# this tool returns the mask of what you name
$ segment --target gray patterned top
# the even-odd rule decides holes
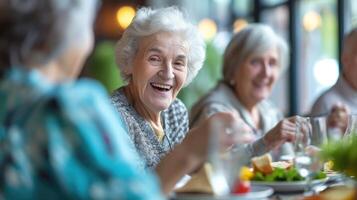
[[[123,91],[122,87],[112,93],[111,99],[113,104],[117,110],[123,117],[128,129],[130,137],[133,142],[137,152],[142,158],[140,166],[144,168],[148,168],[152,169],[156,167],[162,157],[168,153],[176,144],[181,143],[189,129],[188,113],[184,104],[178,99],[174,100],[167,110],[161,111],[161,119],[165,135],[161,143],[156,136],[154,130],[151,128],[150,123],[143,118],[128,101]]]

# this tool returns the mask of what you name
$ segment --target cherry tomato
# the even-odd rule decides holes
[[[233,191],[234,194],[243,194],[247,193],[251,191],[251,186],[249,181],[237,181],[237,183],[236,183],[234,188]]]

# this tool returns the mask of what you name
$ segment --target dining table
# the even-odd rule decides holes
[[[266,184],[268,185],[261,184],[257,184],[251,183],[253,191],[249,194],[244,195],[240,195],[216,196],[208,194],[189,193],[179,194],[181,193],[176,194],[174,193],[168,198],[171,200],[261,200],[314,200],[318,199],[335,200],[357,200],[357,181],[347,177],[340,174],[334,174],[333,176],[329,176],[325,180],[311,185],[310,193],[303,192],[305,191],[296,183],[294,190],[294,185],[288,186],[287,187],[288,183],[284,186],[277,184]],[[265,189],[265,193],[258,193],[257,187],[261,189]],[[270,187],[272,191],[267,191]]]

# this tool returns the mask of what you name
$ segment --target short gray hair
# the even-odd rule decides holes
[[[188,61],[187,65],[188,69],[186,81],[184,85],[187,86],[194,78],[203,65],[205,57],[205,44],[203,39],[195,26],[190,23],[179,9],[175,7],[168,7],[154,10],[150,8],[143,8],[139,9],[131,24],[129,26],[124,32],[121,39],[117,42],[116,49],[116,61],[123,79],[128,82],[131,77],[127,72],[128,68],[132,67],[132,62],[138,49],[140,38],[154,34],[163,31],[180,33],[189,46]]]
[[[83,24],[88,23],[93,23],[96,9],[98,6],[98,0],[28,0],[24,1],[18,0],[1,0],[3,1],[0,5],[0,60],[1,72],[13,66],[24,66],[28,62],[41,65],[56,57],[76,38],[81,37]]]
[[[276,46],[278,50],[278,63],[281,70],[285,69],[289,61],[288,57],[289,55],[288,48],[286,42],[272,30],[269,26],[261,24],[250,24],[242,30],[234,35],[226,48],[223,59],[223,76],[225,81],[229,82],[237,69],[241,65],[245,62],[247,58],[253,55],[257,55],[262,53],[266,51],[271,47]]]

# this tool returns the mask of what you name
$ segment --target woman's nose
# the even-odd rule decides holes
[[[269,63],[264,62],[263,65],[262,70],[262,74],[266,76],[270,76],[272,72],[272,71],[271,67]]]
[[[168,63],[164,65],[160,71],[159,74],[162,78],[167,79],[172,79],[174,78],[173,67],[171,63]]]

